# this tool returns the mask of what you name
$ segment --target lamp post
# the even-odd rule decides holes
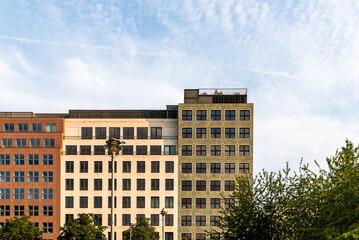
[[[162,240],[166,239],[165,238],[164,227],[164,222],[165,216],[167,213],[168,212],[163,209],[165,208],[163,208],[160,213],[160,214],[162,217]]]
[[[112,156],[111,157],[111,163],[112,167],[111,172],[111,240],[114,240],[114,157],[118,155],[119,155],[120,150],[122,150],[122,148],[121,144],[124,144],[125,142],[118,140],[114,138],[110,138],[110,139],[106,141],[107,146],[108,150],[108,155]]]

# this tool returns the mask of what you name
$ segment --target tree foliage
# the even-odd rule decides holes
[[[108,227],[98,225],[93,214],[79,214],[77,219],[70,219],[65,223],[63,227],[60,228],[60,234],[57,239],[60,240],[106,240],[106,236],[103,232]]]
[[[130,236],[132,240],[138,239],[145,240],[158,240],[158,233],[156,232],[154,227],[150,224],[149,219],[144,218],[140,217],[142,218],[136,218],[136,224],[130,224],[130,225],[129,229],[125,230],[123,233],[123,239],[126,240],[130,240]]]
[[[359,239],[359,148],[354,146],[348,139],[346,145],[336,152],[334,156],[327,159],[327,166],[325,170],[316,163],[319,170],[312,170],[308,164],[300,164],[299,170],[295,172],[291,171],[287,164],[286,168],[278,172],[269,172],[262,170],[251,182],[251,176],[237,178],[235,190],[230,197],[234,199],[234,203],[223,209],[219,224],[221,238],[230,240],[265,239]]]
[[[4,227],[0,228],[0,239],[15,240],[42,240],[42,231],[40,231],[38,227],[36,227],[34,223],[30,221],[29,222],[30,217],[25,215],[19,218],[17,217],[10,219],[6,219],[6,222]]]

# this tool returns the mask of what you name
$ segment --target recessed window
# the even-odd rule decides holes
[[[10,171],[0,171],[0,182],[10,182]]]
[[[225,138],[235,138],[235,128],[225,128]]]
[[[91,127],[82,127],[81,130],[82,135],[81,136],[82,139],[92,139],[93,136],[92,129]]]
[[[182,138],[192,138],[192,128],[182,128]]]
[[[174,224],[174,215],[172,214],[166,214],[165,217],[165,226],[173,226]]]
[[[151,219],[151,225],[154,226],[159,226],[159,214],[151,214],[150,221]]]
[[[206,198],[196,198],[196,208],[199,209],[205,209],[206,207]]]
[[[95,145],[94,148],[94,155],[105,155],[105,149],[103,145]]]
[[[39,165],[39,155],[37,154],[29,154],[28,157],[28,165]]]
[[[206,181],[204,180],[197,180],[196,183],[196,191],[206,191]]]
[[[41,144],[41,140],[39,139],[30,139],[30,147],[35,148],[39,148]]]
[[[162,139],[162,127],[151,127],[151,139]]]
[[[15,205],[14,208],[14,216],[23,216],[21,215],[25,214],[25,206],[23,205]]]
[[[182,156],[192,156],[192,145],[182,145]]]
[[[151,173],[159,173],[160,171],[160,162],[158,161],[151,161]]]
[[[148,139],[148,128],[146,127],[137,127],[137,139]]]
[[[225,163],[225,173],[228,174],[234,174],[235,172],[235,163]]]
[[[28,205],[28,215],[31,216],[39,216],[39,206],[37,205]],[[1,213],[0,212],[0,215],[3,216],[5,215],[1,215]],[[0,208],[1,210],[1,205]]]
[[[243,121],[249,121],[250,119],[250,110],[240,110],[240,120]]]
[[[168,191],[173,191],[174,189],[174,179],[165,179],[165,190]]]
[[[206,156],[206,145],[197,145],[196,148],[196,156]]]
[[[206,216],[196,216],[196,226],[206,226]]]
[[[210,216],[210,226],[217,226],[217,225],[220,220],[220,216]],[[211,239],[218,239],[216,238],[212,238],[211,236]],[[219,235],[218,238],[219,240]]]
[[[37,188],[28,188],[28,199],[31,200],[39,199],[39,189]]]
[[[122,155],[133,155],[133,146],[131,145],[126,145],[128,146],[123,146]]]
[[[51,148],[55,147],[55,139],[44,139],[44,147],[47,148]]]
[[[221,119],[221,110],[211,110],[211,120],[214,121],[220,121]]]
[[[124,190],[128,191],[131,190],[131,179],[123,179],[123,185],[122,183],[123,187],[123,191]]]
[[[239,163],[239,173],[250,173],[250,164],[248,163]]]
[[[0,199],[10,199],[10,188],[0,188]]]
[[[211,128],[211,138],[221,138],[221,128]]]
[[[240,138],[250,138],[250,128],[240,128]]]
[[[113,170],[116,174],[117,172],[117,161],[114,161],[114,169],[112,166],[112,161],[108,161],[108,173],[112,173]]]
[[[5,123],[4,126],[4,131],[7,132],[14,132],[14,124],[12,123]]]
[[[161,153],[161,145],[155,145],[157,146],[151,145],[150,148],[150,155],[161,155],[162,151]]]
[[[112,138],[120,139],[121,135],[120,134],[120,128],[118,127],[110,127],[109,130],[109,137]]]
[[[182,198],[181,201],[181,208],[187,209],[191,209],[192,207],[192,198]]]
[[[159,197],[151,197],[151,208],[159,208]]]
[[[211,198],[210,201],[210,208],[213,209],[220,209],[220,198]]]
[[[80,197],[80,208],[88,208],[88,197],[87,196],[84,196]]]
[[[39,172],[37,171],[28,171],[28,180],[29,184],[31,182],[39,182]]]
[[[66,167],[66,171],[65,169],[66,173],[73,173],[74,171],[74,162],[72,161],[66,161],[66,165],[65,163]]]
[[[43,205],[42,210],[42,216],[53,216],[53,206],[51,205]]]
[[[182,120],[185,121],[191,121],[192,119],[192,110],[182,110]]]
[[[234,191],[235,187],[234,181],[232,180],[227,180],[229,181],[225,181],[225,191]]]
[[[123,130],[123,138],[126,139],[134,139],[134,128],[132,127],[124,127]]]
[[[188,215],[182,215],[181,218],[181,226],[192,226],[192,216]],[[192,238],[187,238],[190,239]],[[183,240],[183,237],[182,238]]]
[[[88,173],[88,161],[80,161],[80,173]]]
[[[206,233],[196,233],[196,240],[206,240]]]
[[[211,156],[221,156],[221,146],[219,145],[211,145]]]
[[[94,179],[94,190],[99,191],[103,190],[102,189],[103,184],[102,183],[102,179]]]
[[[235,156],[235,146],[233,145],[226,145],[225,148],[225,156]]]
[[[192,238],[192,234],[190,233],[181,233],[181,240],[189,240],[187,239],[191,240]]]
[[[56,132],[57,130],[56,124],[52,123],[48,123],[47,125],[46,123],[46,132]]]
[[[65,208],[74,208],[74,197],[65,197]]]
[[[108,179],[108,190],[111,191],[112,189],[112,179]],[[114,179],[114,185],[113,183],[114,187],[115,192],[117,189],[117,179]]]
[[[123,173],[131,173],[131,161],[123,161]]]
[[[145,208],[145,197],[137,197],[137,208]]]
[[[131,222],[131,215],[129,214],[122,214],[122,226],[129,226]]]
[[[88,188],[88,179],[80,179],[80,190],[84,191],[85,189],[87,192]]]
[[[220,181],[218,180],[211,180],[210,183],[210,191],[220,191]]]
[[[196,113],[196,117],[197,121],[206,121],[207,119],[207,111],[205,110],[197,110]]]
[[[145,173],[145,161],[137,161],[137,173]]]
[[[53,154],[43,154],[43,159],[42,161],[43,165],[53,165]]]
[[[136,155],[147,155],[147,146],[145,145],[137,145],[136,148]]]
[[[96,127],[95,130],[95,138],[98,139],[106,139],[106,128],[104,127]]]
[[[77,155],[77,146],[75,145],[66,145],[66,155]]]
[[[174,145],[165,145],[164,148],[164,155],[176,155],[176,146]]]
[[[0,154],[0,165],[10,165],[10,154]]]
[[[165,197],[165,208],[174,208],[174,197]]]
[[[182,180],[182,191],[192,191],[192,181],[190,180]]]
[[[2,141],[2,147],[3,147],[6,148],[4,147],[8,148],[12,147],[12,139],[7,139],[3,138]]]
[[[144,191],[145,189],[145,179],[137,179],[137,190],[140,191]]]
[[[14,171],[14,182],[24,182],[25,177],[24,176],[24,171]]]
[[[24,165],[25,161],[25,155],[23,154],[14,154],[14,165]]]
[[[192,173],[192,163],[182,163],[182,173]]]
[[[70,191],[74,190],[74,179],[65,179],[65,190]]]
[[[159,179],[151,179],[151,190],[154,191],[158,191],[159,189]]]
[[[102,161],[94,161],[94,173],[102,173],[103,171],[103,165]]]
[[[239,148],[239,155],[242,156],[250,156],[250,146],[248,145],[240,145]]]
[[[42,124],[40,123],[33,123],[32,126],[32,131],[35,132],[42,132]]]
[[[102,197],[98,196],[95,196],[94,199],[94,208],[102,208]]]
[[[196,163],[196,173],[202,174],[200,173],[206,173],[206,163]]]
[[[26,139],[16,139],[16,147],[19,148],[25,148],[26,146]]]
[[[174,173],[174,161],[166,161],[165,164],[165,172],[168,173]]]
[[[235,119],[235,110],[226,110],[225,113],[225,120],[228,121],[234,121]]]
[[[196,138],[205,138],[207,137],[206,130],[208,129],[204,128],[196,128]]]
[[[214,174],[219,173],[217,174],[221,173],[221,164],[219,163],[211,163],[210,165],[211,171],[210,169],[211,173],[216,173]]]
[[[51,188],[43,188],[42,191],[42,199],[44,200],[49,199],[49,200],[53,199],[53,189]]]

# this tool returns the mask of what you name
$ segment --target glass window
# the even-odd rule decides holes
[[[74,162],[72,161],[66,161],[66,173],[73,173],[74,171]]]
[[[101,192],[103,184],[102,182],[102,179],[94,179],[94,190],[100,190]]]
[[[80,199],[80,208],[88,208],[88,197],[86,196],[81,196]]]
[[[196,173],[206,173],[206,163],[196,163]]]
[[[159,208],[159,197],[151,197],[151,208]]]
[[[28,124],[26,123],[19,123],[18,126],[18,131],[21,132],[28,132]]]
[[[110,136],[108,137],[113,138],[120,139],[121,135],[120,134],[120,128],[118,127],[110,127],[109,130],[109,134]]]
[[[28,165],[39,165],[39,155],[37,154],[29,154],[28,157]]]
[[[44,139],[44,147],[47,148],[51,148],[55,147],[55,139]]]
[[[182,138],[192,138],[192,128],[182,128]]]
[[[94,208],[102,208],[102,197],[100,196],[95,196],[94,199]]]
[[[112,179],[108,179],[108,190],[110,191],[112,188]],[[117,188],[117,179],[114,179],[114,189],[116,192]]]
[[[192,208],[192,198],[182,198],[181,201],[181,208],[190,209]]]
[[[53,189],[51,188],[43,188],[42,191],[42,199],[51,199],[49,200],[53,199]]]
[[[23,216],[21,215],[25,214],[25,206],[23,205],[15,205],[14,208],[14,216]]]
[[[192,119],[192,110],[182,110],[182,120],[185,121],[191,121]]]
[[[182,215],[181,218],[181,226],[192,226],[192,216],[188,215]],[[191,239],[190,237],[189,239]]]
[[[227,180],[229,181],[225,181],[225,191],[234,191],[235,187],[234,181],[232,180]]]
[[[0,182],[10,182],[10,171],[0,171]]]
[[[225,120],[228,121],[234,121],[235,119],[235,110],[226,110],[225,113]]]
[[[181,233],[181,240],[192,240],[192,234],[190,233]]]
[[[154,226],[159,226],[159,214],[151,214],[151,224]]]
[[[25,159],[24,159],[25,157],[24,156],[26,155],[22,154],[14,154],[14,165],[24,165]]]
[[[207,111],[205,110],[197,110],[196,113],[197,121],[206,121],[207,119]]]
[[[53,154],[43,154],[43,165],[53,165]]]
[[[150,148],[150,155],[161,155],[161,145],[151,145]]]
[[[25,148],[26,146],[26,139],[16,139],[16,147],[19,148]]]
[[[0,165],[10,165],[10,154],[0,154]]]
[[[133,146],[131,145],[125,145],[127,146],[123,146],[122,155],[133,155]]]
[[[28,174],[28,180],[29,184],[31,182],[39,182],[39,172],[37,171],[29,171]]]
[[[165,179],[165,190],[169,191],[173,191],[174,189],[174,179]]]
[[[235,128],[225,128],[225,138],[235,138]]]
[[[137,190],[140,191],[144,191],[145,189],[145,179],[137,179]]]
[[[108,173],[112,173],[113,170],[116,174],[117,172],[117,161],[114,161],[114,170],[112,167],[112,163],[110,160],[108,163]]]
[[[165,161],[165,172],[168,173],[174,173],[174,162],[172,161]]]
[[[174,221],[174,217],[173,214],[166,214],[165,217],[165,226],[173,226]]]
[[[148,139],[148,128],[146,127],[137,127],[137,139]]]
[[[220,121],[221,119],[221,110],[211,110],[211,120],[214,121]]]
[[[240,120],[243,121],[249,121],[250,119],[250,110],[240,110]]]
[[[4,131],[7,132],[14,132],[14,124],[12,123],[5,123],[4,126]]]
[[[176,155],[176,146],[174,145],[168,145],[164,146],[164,155]]]
[[[123,173],[131,173],[131,161],[123,161]]]
[[[8,147],[8,148],[12,147],[12,139],[4,139],[3,137],[2,142],[2,147],[5,147],[3,148]]]
[[[77,155],[77,146],[75,145],[66,145],[66,155]]]
[[[250,138],[250,128],[240,128],[240,138]]]
[[[235,172],[235,163],[225,163],[225,173],[228,174],[234,174]]]
[[[219,145],[211,145],[211,156],[221,156],[221,146]]]
[[[196,156],[206,156],[206,145],[197,145],[196,148]]]
[[[221,173],[221,164],[219,163],[211,163],[210,165],[211,169],[211,173]]]
[[[30,139],[30,147],[35,148],[39,148],[41,145],[41,139]]]
[[[196,216],[196,226],[206,226],[206,216]]]
[[[4,200],[9,199],[10,199],[10,188],[0,188],[0,199],[6,199]]]
[[[182,145],[182,156],[192,156],[192,146],[190,145]]]
[[[190,180],[182,180],[182,191],[192,191],[192,181]]]
[[[165,208],[174,208],[174,197],[165,197]]]
[[[14,182],[24,182],[25,177],[24,175],[24,171],[14,171]]]
[[[108,208],[111,208],[112,204],[111,200],[112,200],[111,196],[109,196],[108,199]],[[115,195],[114,200],[114,208],[117,208],[117,198]],[[110,178],[109,180],[111,180]]]
[[[37,205],[28,205],[28,215],[31,216],[39,216],[39,206]]]
[[[103,162],[101,161],[94,161],[94,173],[102,173],[103,171]]]
[[[151,139],[162,139],[162,127],[151,127]]]
[[[196,183],[196,191],[206,191],[206,181],[204,180],[197,180]]]
[[[123,130],[123,138],[126,139],[134,139],[134,128],[132,127],[124,127]]]
[[[131,190],[131,179],[123,179],[123,190]]]
[[[225,156],[235,156],[235,146],[233,145],[226,145],[225,148]]]
[[[88,189],[88,179],[80,179],[80,190],[83,191],[87,191]]]
[[[80,173],[88,173],[88,161],[80,161]]]
[[[74,197],[65,197],[65,208],[74,208]]]
[[[250,156],[250,146],[248,145],[240,145],[239,148],[239,155],[242,156]]]
[[[196,198],[196,208],[199,209],[205,209],[206,207],[206,198]]]
[[[122,214],[122,226],[129,226],[131,222],[131,215],[129,214]]]
[[[105,155],[105,149],[103,145],[95,145],[94,148],[94,155]]]
[[[18,199],[24,199],[25,192],[24,188],[14,188],[14,199],[20,200]]]
[[[95,130],[95,138],[98,139],[106,139],[106,128],[104,127],[96,127]]]
[[[40,123],[33,123],[32,126],[32,131],[35,132],[42,132],[42,124]]]
[[[217,224],[220,220],[220,216],[210,216],[210,226],[217,226]]]
[[[158,161],[151,161],[151,173],[159,173],[160,171],[160,162]]]
[[[210,208],[213,209],[220,209],[220,198],[211,198],[210,201]]]
[[[46,132],[56,132],[57,130],[56,124],[52,123],[48,123],[47,125],[46,123]]]
[[[91,146],[89,145],[81,145],[80,148],[80,155],[91,155]]]
[[[248,163],[239,163],[239,173],[250,173],[250,164]]]
[[[159,179],[151,179],[151,190],[154,191],[158,191],[159,189]]]
[[[204,128],[196,128],[196,138],[204,138],[208,137],[206,135],[206,130],[208,129]]]
[[[218,180],[211,180],[210,183],[210,191],[218,191],[222,190],[220,188],[220,181]]]
[[[137,208],[145,208],[145,197],[137,197]]]
[[[82,136],[81,134],[81,139],[92,139],[93,135],[92,131],[92,127],[82,127],[81,130]]]
[[[192,173],[192,163],[182,163],[182,173]]]
[[[145,173],[145,161],[137,161],[137,173]]]
[[[147,146],[145,145],[137,145],[136,148],[136,155],[147,155]]]
[[[74,179],[65,179],[65,190],[70,191],[74,190]]]
[[[211,138],[221,138],[221,128],[211,128]]]
[[[53,216],[53,206],[51,205],[43,205],[42,210],[42,216]]]

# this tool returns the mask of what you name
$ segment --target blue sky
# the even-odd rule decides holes
[[[233,0],[133,1],[105,0],[97,1],[40,1],[1,0],[0,5],[0,111],[66,112],[71,109],[164,109],[166,104],[176,104],[183,101],[183,88],[241,87],[248,88],[248,99],[255,104],[254,158],[256,171],[262,168],[270,170],[281,169],[287,161],[296,169],[301,158],[308,162],[316,159],[323,164],[326,157],[334,154],[336,149],[344,144],[345,137],[359,144],[359,91],[359,1],[354,0],[276,1]]]

